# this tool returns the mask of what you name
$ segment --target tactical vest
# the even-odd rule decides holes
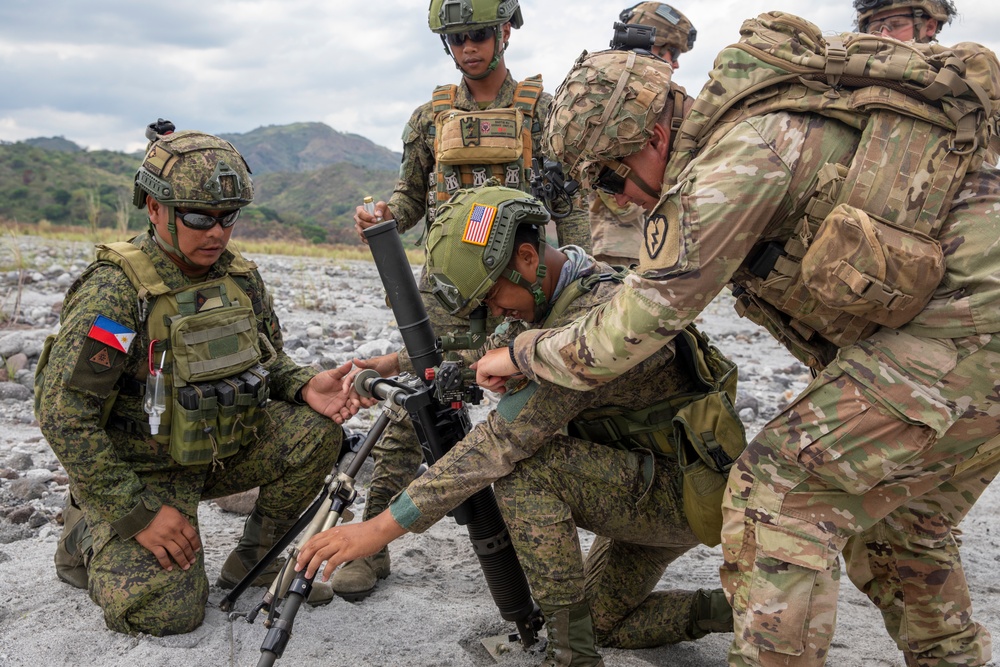
[[[760,243],[734,277],[737,312],[764,326],[798,358],[815,370],[831,362],[838,349],[869,336],[881,326],[899,328],[924,308],[945,276],[945,260],[937,237],[963,177],[997,155],[1000,67],[991,51],[972,43],[953,45],[903,43],[890,38],[850,33],[824,37],[816,26],[801,18],[773,11],[743,23],[740,41],[719,53],[709,81],[676,132],[665,180],[673,183],[697,152],[747,118],[777,111],[812,112],[843,122],[862,132],[857,150],[849,164],[826,164],[790,238],[784,243]]]
[[[269,393],[268,371],[261,365],[261,344],[273,351],[258,330],[254,306],[246,288],[257,265],[236,253],[228,273],[222,278],[175,289],[167,287],[144,252],[132,243],[121,242],[98,246],[97,259],[115,264],[123,270],[137,290],[140,320],[146,323],[149,340],[149,367],[164,374],[166,389],[165,407],[157,433],[150,436],[158,443],[169,445],[171,457],[182,465],[213,464],[237,452],[242,445],[255,439]],[[133,379],[140,384],[146,383],[147,371]],[[133,419],[132,415],[122,415],[118,418]],[[117,418],[112,407],[111,419]]]
[[[679,364],[696,383],[697,389],[693,392],[671,396],[653,405],[637,410],[616,406],[589,409],[581,413],[568,424],[567,433],[572,437],[628,450],[643,449],[676,460],[682,473],[682,496],[685,515],[692,530],[702,543],[713,547],[721,542],[722,501],[730,468],[746,446],[745,431],[734,407],[738,376],[736,367],[693,325],[684,329],[675,339],[676,356],[673,364]],[[590,291],[601,281],[620,280],[624,274],[590,275],[566,287],[544,322],[543,327],[551,327],[575,299]]]
[[[504,186],[530,192],[532,157],[532,133],[541,131],[539,121],[535,116],[535,110],[543,89],[540,74],[516,84],[511,107],[461,112],[454,107],[458,89],[457,85],[442,85],[435,89],[432,101],[434,124],[430,130],[434,139],[436,189],[429,193],[428,210],[433,211],[461,188],[480,187],[490,178],[496,178]]]

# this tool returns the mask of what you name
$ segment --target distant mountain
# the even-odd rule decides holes
[[[356,135],[340,133],[321,123],[301,123],[266,127],[244,134],[221,135],[234,143],[246,157],[254,172],[255,203],[248,207],[240,223],[242,237],[300,239],[310,242],[357,242],[353,226],[354,209],[368,195],[387,200],[397,179],[399,155]],[[145,228],[145,214],[131,205],[133,178],[141,157],[116,151],[86,150],[60,136],[0,144],[0,219],[30,225],[41,222],[88,227],[114,227],[126,220],[132,230]]]
[[[61,136],[57,137],[42,137],[27,139],[22,142],[24,143],[39,148],[47,150],[59,151],[73,153],[84,150],[79,145]]]
[[[398,170],[402,155],[375,144],[362,136],[339,132],[322,123],[314,122],[305,122],[286,125],[261,127],[243,134],[229,133],[219,135],[234,144],[245,157],[255,175],[277,172],[307,172],[340,163],[347,163],[370,170]]]

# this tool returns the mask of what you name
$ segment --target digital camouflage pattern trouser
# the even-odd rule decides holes
[[[735,634],[729,665],[823,665],[835,626],[840,571],[838,555],[844,551],[849,577],[881,609],[887,629],[901,650],[908,667],[983,666],[992,658],[990,632],[972,620],[972,606],[955,536],[957,526],[1000,469],[999,450],[987,451],[1000,429],[1000,337],[981,336],[952,340],[929,339],[884,329],[854,347],[848,348],[752,442],[729,476],[729,496],[724,505],[722,581],[734,610]]]
[[[280,521],[294,521],[321,489],[324,479],[336,463],[342,436],[342,428],[310,408],[272,400],[266,407],[268,419],[260,438],[224,460],[213,472],[210,466],[189,466],[171,465],[139,473],[141,480],[165,502],[176,508],[198,529],[197,509],[200,500],[221,497],[260,486],[257,509],[264,515]],[[209,586],[204,567],[203,552],[198,553],[198,563],[185,571],[175,565],[172,571],[163,570],[154,556],[134,539],[123,540],[114,535],[88,560],[89,595],[103,609],[107,627],[120,632],[162,635],[191,632],[203,621]],[[98,523],[90,529],[99,535],[110,532],[110,525]]]
[[[683,515],[678,468],[673,461],[655,457],[647,451],[625,451],[564,436],[555,436],[533,456],[518,463],[514,471],[494,484],[497,499],[535,600],[544,605],[565,606],[589,599],[597,644],[626,648],[641,648],[692,639],[689,630],[696,591],[653,591],[668,564],[699,543]],[[587,529],[597,535],[584,563],[576,527]]]

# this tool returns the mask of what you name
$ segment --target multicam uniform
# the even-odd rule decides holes
[[[394,519],[408,530],[421,533],[478,490],[492,484],[533,595],[543,608],[572,605],[589,597],[597,642],[604,645],[637,648],[694,639],[704,635],[692,622],[698,591],[663,591],[650,594],[667,565],[699,542],[685,518],[681,496],[681,473],[675,458],[653,455],[649,448],[627,451],[561,434],[570,420],[589,408],[618,406],[627,410],[642,409],[672,396],[695,391],[695,383],[681,364],[674,364],[674,347],[668,344],[621,378],[590,392],[578,392],[544,382],[507,395],[487,419],[393,500],[389,507]],[[608,301],[620,288],[617,282],[603,282],[576,299],[551,325],[563,324]],[[585,562],[581,558],[577,526],[598,534]],[[605,264],[587,262],[576,277],[612,270]]]
[[[755,438],[732,472],[722,541],[726,562],[721,575],[734,607],[736,637],[729,664],[819,665],[824,662],[834,626],[839,575],[838,556],[851,536],[862,536],[851,552],[848,573],[881,609],[889,631],[912,666],[987,664],[991,654],[989,631],[971,620],[971,605],[953,530],[1000,469],[1000,451],[987,442],[1000,431],[996,397],[1000,391],[1000,245],[1000,172],[986,167],[966,176],[938,237],[946,258],[946,276],[931,301],[912,321],[898,329],[883,328],[867,338],[840,349],[807,389]],[[580,389],[599,387],[651,356],[700,313],[728,282],[738,289],[761,242],[786,242],[801,217],[821,167],[828,162],[849,163],[860,135],[841,123],[810,114],[774,113],[745,120],[700,151],[672,188],[667,188],[649,220],[639,273],[630,276],[612,300],[567,328],[522,333],[514,345],[518,366],[530,377]],[[796,606],[774,605],[794,598]]]
[[[643,243],[643,229],[645,215],[641,208],[634,205],[623,207],[618,206],[611,197],[599,191],[592,191],[588,196],[589,218],[594,257],[600,260],[616,266],[629,266],[638,263],[639,246]]]
[[[271,399],[255,436],[235,454],[211,464],[181,465],[170,456],[167,445],[157,443],[150,436],[139,388],[147,372],[149,341],[146,325],[139,321],[136,288],[123,271],[110,262],[97,262],[70,288],[65,301],[60,331],[52,346],[44,373],[35,382],[40,427],[69,476],[72,496],[83,510],[94,543],[87,557],[90,596],[103,608],[108,628],[123,632],[145,632],[157,635],[190,632],[202,622],[209,588],[201,552],[194,568],[163,570],[154,555],[132,538],[147,526],[163,504],[173,506],[197,529],[199,500],[219,497],[261,486],[257,510],[278,521],[293,520],[304,510],[335,463],[342,432],[337,424],[297,400],[298,390],[316,374],[314,370],[298,367],[283,351],[281,331],[266,288],[255,269],[245,277],[246,292],[256,316],[257,328],[277,353],[268,363]],[[160,277],[172,290],[193,285],[147,234],[133,241],[150,259]],[[124,354],[88,335],[99,315],[137,333]],[[226,250],[205,279],[210,281],[228,275],[238,255]],[[118,391],[105,427],[101,417],[108,397]]]
[[[425,219],[433,220],[433,210],[428,202],[434,202],[436,192],[434,126],[433,104],[428,102],[414,111],[403,132],[404,151],[399,180],[388,204],[402,234]],[[391,497],[413,479],[422,461],[419,445],[408,423],[390,425],[374,450],[375,465],[364,516],[368,518],[380,512]],[[430,293],[425,271],[421,271],[419,285],[432,327],[438,335],[467,330],[468,320],[449,315]],[[590,234],[585,212],[575,211],[556,223],[559,245],[577,245],[587,250],[590,246]],[[544,156],[542,129],[552,100],[551,95],[543,93],[536,104],[532,129],[532,156]],[[509,73],[495,99],[486,109],[507,108],[512,106],[516,83]],[[463,111],[480,110],[480,105],[472,97],[465,81],[458,85],[453,108]],[[404,371],[409,369],[404,350],[400,360]],[[521,188],[527,190],[527,183]]]

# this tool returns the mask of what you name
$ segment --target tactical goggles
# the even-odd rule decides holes
[[[865,31],[869,34],[878,35],[884,31],[890,33],[913,27],[916,17],[911,13],[899,14],[886,17],[876,20],[870,21]]]
[[[599,190],[611,196],[624,194],[625,184],[631,171],[630,167],[616,161],[609,164],[594,165],[594,167],[600,166],[597,174],[590,179],[592,189]]]
[[[445,36],[448,44],[452,46],[462,46],[468,40],[474,43],[482,43],[494,37],[497,29],[493,26],[460,33],[449,33]]]
[[[201,231],[212,229],[217,223],[223,228],[230,228],[235,224],[241,213],[241,209],[236,209],[217,216],[212,215],[200,212],[187,212],[180,209],[175,209],[175,214],[186,227]]]

